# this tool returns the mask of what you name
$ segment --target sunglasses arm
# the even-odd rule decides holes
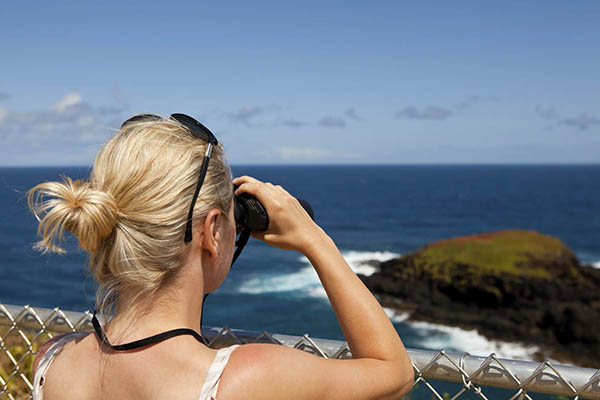
[[[206,175],[212,152],[213,148],[213,144],[209,142],[207,146],[205,156],[202,165],[199,178],[194,194],[191,206],[188,214],[188,218],[186,226],[186,230],[184,240],[185,243],[189,243],[192,239],[192,220],[194,207],[201,188]]]

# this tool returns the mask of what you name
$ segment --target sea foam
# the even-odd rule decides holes
[[[531,345],[530,346],[509,342],[487,339],[475,330],[467,330],[460,328],[418,321],[416,322],[410,322],[410,326],[420,331],[419,336],[423,338],[422,345],[427,348],[434,349],[445,349],[463,352],[467,352],[473,355],[486,356],[495,352],[498,357],[506,358],[530,360],[534,358],[535,353],[540,351],[539,347]]]
[[[405,312],[398,312],[392,309],[384,308],[384,310],[393,323],[403,323],[408,325],[415,331],[415,335],[419,337],[419,342],[420,346],[428,349],[435,350],[446,349],[444,350],[459,352],[467,352],[472,355],[485,356],[494,353],[501,358],[506,358],[528,360],[534,359],[535,353],[540,351],[539,347],[531,345],[531,346],[510,342],[489,339],[480,334],[475,330],[469,330],[421,321],[407,321],[409,314]]]
[[[306,257],[300,256],[298,259],[304,266],[295,272],[286,274],[265,275],[248,280],[241,285],[238,290],[243,293],[258,294],[272,292],[301,291],[308,296],[327,299],[327,296],[314,269]],[[349,250],[342,252],[343,257],[354,272],[368,276],[373,274],[377,269],[375,266],[371,265],[373,261],[378,262],[401,256],[399,254],[386,251],[380,251],[370,252]]]

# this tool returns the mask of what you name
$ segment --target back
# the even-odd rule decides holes
[[[238,346],[232,346],[218,351],[199,345],[195,339],[184,337],[174,338],[155,346],[136,351],[108,354],[102,353],[95,336],[78,333],[62,337],[50,347],[39,363],[34,382],[34,399],[53,400],[78,398],[85,399],[112,399],[116,398],[143,399],[175,398],[182,399],[208,399],[216,397],[220,377],[232,352]],[[45,379],[41,379],[45,372]]]

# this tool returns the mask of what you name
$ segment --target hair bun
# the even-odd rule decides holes
[[[115,198],[109,193],[92,189],[89,183],[79,180],[74,181],[67,177],[61,182],[48,182],[37,186],[29,191],[29,203],[36,216],[40,221],[38,232],[42,237],[41,242],[37,245],[44,250],[63,252],[63,250],[55,244],[56,239],[61,239],[65,228],[78,238],[80,247],[89,252],[93,252],[97,250],[102,239],[110,235],[117,223],[118,210]],[[43,218],[39,218],[43,214]]]
[[[72,187],[71,196],[64,199],[68,204],[71,217],[67,217],[64,226],[79,239],[80,245],[84,250],[93,251],[97,249],[100,240],[108,236],[116,226],[117,220],[117,208],[115,198],[109,193],[103,192],[91,189],[89,183],[78,180],[71,181]]]

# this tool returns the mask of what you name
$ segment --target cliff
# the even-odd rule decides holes
[[[417,251],[399,258],[380,263],[379,271],[368,277],[360,276],[363,281],[385,306],[411,311],[411,319],[430,321],[477,330],[486,337],[538,345],[546,356],[587,366],[598,366],[600,362],[600,270],[582,266],[574,254],[558,239],[532,231],[510,230],[455,238],[432,243]]]

